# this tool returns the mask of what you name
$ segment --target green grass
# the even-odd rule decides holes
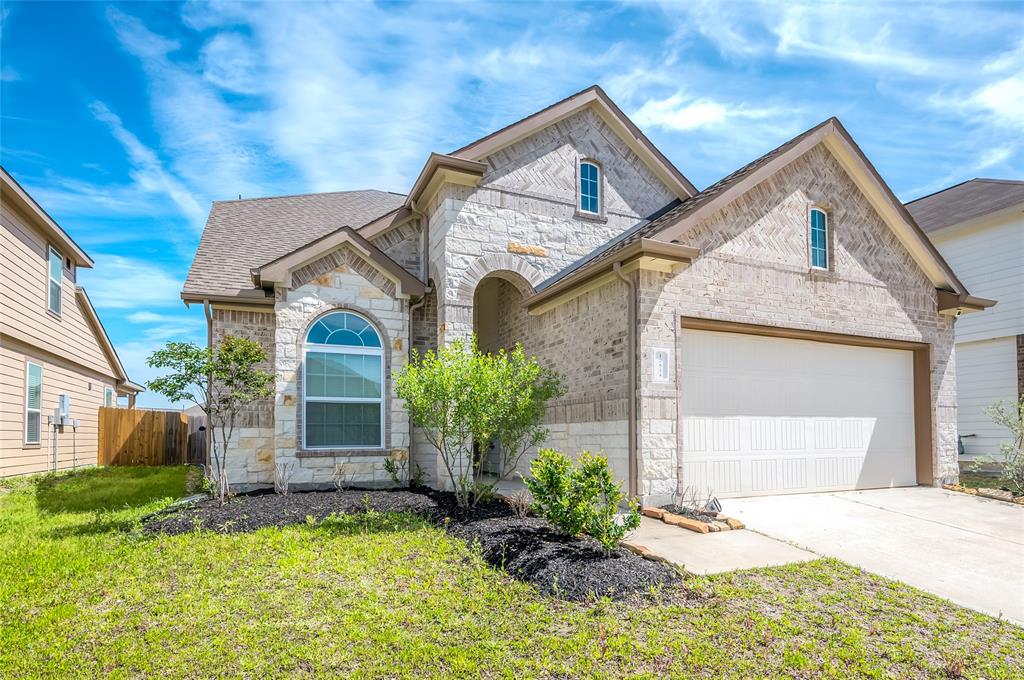
[[[597,676],[614,677],[942,677],[961,663],[966,677],[1009,678],[1024,674],[1024,629],[969,611],[906,586],[873,576],[833,560],[698,579],[624,603],[568,603],[540,596],[531,587],[487,566],[472,548],[410,515],[347,516],[312,525],[226,536],[203,532],[173,537],[149,537],[138,532],[139,518],[185,493],[185,473],[181,468],[91,470],[67,476],[15,480],[0,495],[0,677],[172,677],[333,675],[355,677],[560,677]]]

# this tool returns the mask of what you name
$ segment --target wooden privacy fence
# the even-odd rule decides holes
[[[205,416],[190,416],[178,411],[163,411],[100,407],[99,412],[98,464],[120,466],[201,464],[206,462],[206,432],[199,429],[205,425]]]

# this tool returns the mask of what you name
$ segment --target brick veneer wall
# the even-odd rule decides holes
[[[238,416],[236,432],[231,440],[226,462],[228,478],[233,485],[251,485],[272,483],[274,467],[274,397],[251,402]],[[270,311],[247,311],[214,307],[212,311],[214,346],[219,345],[226,335],[248,338],[259,343],[267,355],[268,361],[260,365],[262,369],[273,372],[276,353],[274,323],[274,314]]]
[[[420,274],[421,259],[420,255],[421,247],[421,226],[419,220],[415,220],[391,229],[370,240],[370,241],[408,271],[416,275]]]
[[[670,383],[659,385],[650,381],[650,351],[657,347],[673,347],[678,363],[681,315],[740,322],[924,342],[931,345],[934,470],[939,481],[954,479],[958,476],[956,453],[956,394],[953,355],[953,320],[936,312],[936,290],[886,224],[882,221],[829,152],[821,145],[678,238],[681,244],[700,248],[701,254],[689,268],[675,274],[642,271],[640,308],[641,352],[640,462],[643,494],[659,499],[669,498],[685,485],[681,468],[677,389],[686,376],[676,374]],[[811,204],[826,206],[830,216],[832,272],[812,273],[807,260],[807,210]]]
[[[552,402],[545,415],[544,424],[549,430],[549,437],[541,446],[552,447],[574,456],[585,450],[606,455],[617,477],[625,485],[628,479],[628,440],[626,286],[622,281],[615,281],[537,316],[531,316],[522,305],[523,295],[519,287],[506,280],[499,280],[495,296],[497,308],[495,342],[484,350],[511,349],[519,340],[527,354],[537,356],[541,364],[561,374],[566,390],[565,396]],[[521,459],[517,471],[527,475],[534,452],[530,452]]]

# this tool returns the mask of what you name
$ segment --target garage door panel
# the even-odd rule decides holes
[[[722,496],[896,486],[915,484],[912,354],[908,351],[861,347],[730,333],[684,330],[681,379],[683,483]]]

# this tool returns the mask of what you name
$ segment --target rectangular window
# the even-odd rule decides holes
[[[383,356],[378,349],[346,348],[342,350],[322,351],[308,350],[305,354],[304,388],[305,398],[305,447],[310,448],[378,448],[383,446],[382,428],[384,376],[383,371]]]
[[[61,302],[63,271],[63,257],[55,248],[49,247],[48,272],[48,307],[50,311],[57,315],[61,315]]]
[[[580,210],[582,211],[596,214],[600,214],[599,194],[600,188],[600,175],[598,166],[592,163],[580,163]]]
[[[27,364],[26,375],[25,410],[25,444],[40,444],[41,419],[42,366],[31,362]]]
[[[106,387],[104,393],[104,406],[111,407],[116,405],[114,390],[112,388]]]
[[[815,268],[820,269],[829,269],[827,239],[827,217],[824,211],[817,209],[812,209],[810,215],[811,219],[810,232],[811,266]]]

